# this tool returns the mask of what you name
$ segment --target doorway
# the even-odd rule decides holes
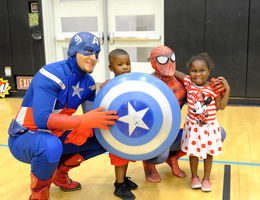
[[[1,15],[0,24],[3,25],[0,31],[0,42],[1,46],[0,51],[0,76],[9,81],[11,87],[11,91],[14,90],[19,89],[19,83],[16,81],[18,77],[30,77],[34,75],[45,63],[44,47],[42,25],[42,19],[41,0],[2,0],[0,11]],[[26,87],[22,89],[27,89]]]
[[[101,44],[101,51],[98,63],[92,75],[96,82],[103,82],[107,79],[113,77],[113,74],[108,71],[108,53],[115,48],[124,48],[130,55],[132,71],[150,73],[153,71],[148,60],[151,50],[156,46],[164,44],[164,38],[163,1],[159,0],[72,0],[54,0],[51,2],[45,1],[43,2],[46,13],[44,17],[48,18],[48,16],[53,15],[53,24],[44,18],[45,26],[45,30],[49,30],[53,29],[52,36],[45,34],[47,38],[46,42],[51,41],[54,37],[55,48],[52,47],[50,42],[45,44],[46,51],[46,55],[54,55],[46,62],[54,62],[58,60],[66,59],[69,41],[76,32],[86,31],[91,32],[100,38]]]

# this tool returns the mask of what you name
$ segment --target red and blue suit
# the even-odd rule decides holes
[[[20,125],[28,129],[24,131],[16,133],[9,137],[9,148],[14,157],[23,162],[31,164],[31,172],[41,180],[46,180],[51,177],[58,165],[62,155],[66,155],[79,153],[85,160],[105,152],[103,148],[98,142],[95,136],[88,138],[85,144],[78,146],[70,143],[66,144],[64,142],[67,136],[72,131],[50,130],[48,126],[48,121],[51,114],[58,113],[68,115],[72,115],[83,102],[86,105],[91,105],[95,97],[95,83],[92,77],[88,74],[82,71],[77,64],[76,58],[68,56],[68,60],[58,62],[44,66],[34,77],[27,91],[21,106],[15,120],[16,125],[10,127],[9,132],[15,129]]]
[[[10,136],[9,139],[9,148],[14,157],[22,162],[31,164],[31,191],[30,200],[49,200],[49,190],[52,182],[64,191],[72,191],[81,189],[81,184],[70,179],[68,175],[69,170],[80,165],[85,160],[106,152],[98,142],[95,136],[93,136],[93,128],[98,128],[109,129],[109,126],[115,124],[114,120],[119,119],[115,111],[103,111],[104,107],[91,110],[96,91],[94,79],[88,74],[92,72],[85,69],[85,64],[90,63],[94,67],[97,61],[100,50],[100,46],[98,38],[90,32],[78,32],[71,38],[68,51],[68,59],[66,60],[46,65],[37,72],[32,81],[26,93],[16,118],[11,123],[8,132]],[[84,114],[78,115],[72,115],[82,103]]]

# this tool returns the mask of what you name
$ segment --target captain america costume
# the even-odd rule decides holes
[[[106,152],[98,142],[95,136],[93,136],[93,128],[110,129],[110,125],[114,125],[118,116],[115,111],[106,111],[101,107],[92,110],[92,105],[96,91],[94,79],[90,75],[95,68],[100,50],[100,44],[98,38],[94,35],[88,32],[78,32],[71,38],[68,50],[68,59],[66,60],[49,64],[40,69],[35,75],[25,95],[24,99],[16,117],[11,123],[8,131],[9,135],[9,148],[14,157],[18,160],[22,162],[31,164],[31,171],[30,175],[31,181],[30,187],[31,193],[29,200],[49,200],[49,193],[52,182],[63,191],[73,191],[81,189],[81,184],[69,178],[68,172],[73,168],[78,167],[85,160]],[[83,114],[72,115],[82,103],[83,109]]]
[[[95,95],[95,83],[92,77],[88,74],[81,71],[77,65],[75,58],[69,56],[68,60],[62,61],[44,66],[35,76],[29,87],[17,116],[16,121],[21,125],[31,130],[17,137],[9,137],[9,144],[12,154],[20,161],[32,164],[32,172],[38,177],[43,180],[46,180],[50,178],[58,164],[61,154],[66,154],[79,152],[86,159],[96,156],[105,152],[103,148],[97,141],[95,137],[89,138],[85,144],[81,146],[77,146],[72,144],[65,144],[63,143],[70,131],[60,132],[51,134],[47,126],[49,117],[52,112],[56,113],[72,115],[82,103],[86,101],[93,102]],[[41,156],[34,157],[36,149]],[[27,137],[27,135],[34,135],[34,137]],[[44,144],[39,141],[46,140]],[[27,149],[27,151],[21,151],[21,149]],[[34,144],[41,144],[38,146]],[[59,138],[55,137],[56,134]],[[32,147],[28,146],[29,143]]]

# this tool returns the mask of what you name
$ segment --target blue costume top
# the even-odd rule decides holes
[[[49,117],[52,112],[57,113],[71,115],[76,111],[80,104],[81,104],[85,101],[93,102],[95,95],[95,91],[96,89],[94,80],[91,76],[80,69],[77,63],[75,56],[71,57],[69,56],[68,60],[61,61],[44,66],[35,76],[25,96],[20,109],[16,118],[16,121],[20,124],[31,130],[44,130],[48,129],[47,125]],[[57,137],[63,133],[56,133]]]

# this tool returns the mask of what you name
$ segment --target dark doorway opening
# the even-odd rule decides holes
[[[11,87],[10,96],[17,94],[23,94],[25,90],[20,90],[19,84],[15,79],[20,76],[31,77],[45,64],[44,42],[43,35],[42,9],[40,0],[1,0],[0,15],[0,23],[2,28],[0,30],[0,77],[9,81]]]

